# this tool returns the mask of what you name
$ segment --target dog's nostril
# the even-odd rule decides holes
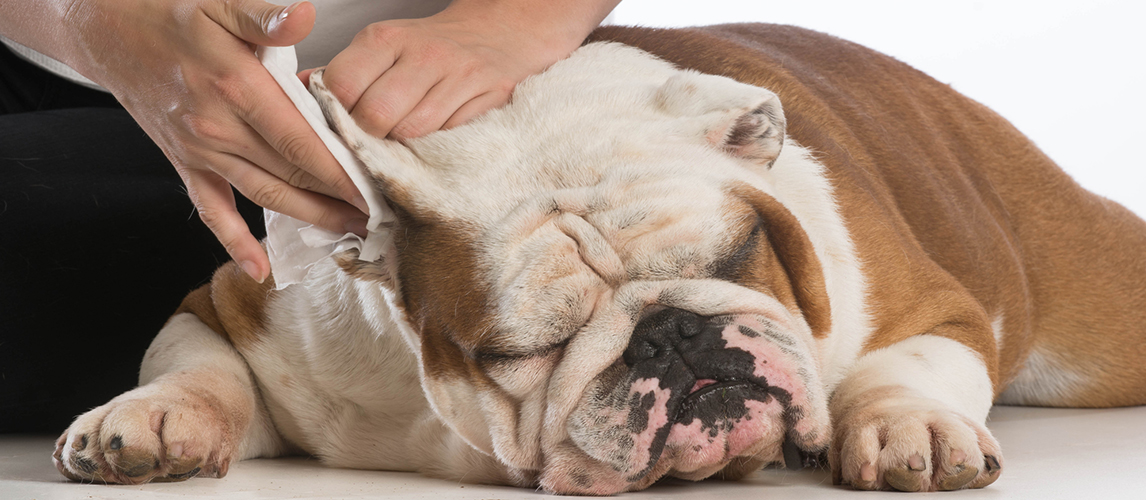
[[[683,338],[690,338],[700,333],[704,324],[704,319],[695,314],[682,311],[684,314],[680,315],[679,319],[678,330],[679,335]]]
[[[630,344],[624,353],[623,358],[625,363],[630,366],[642,361],[656,357],[659,352],[656,346],[649,342],[645,341],[630,342]]]
[[[636,326],[624,355],[624,362],[631,366],[639,362],[656,357],[663,351],[672,349],[684,338],[693,337],[701,332],[705,319],[693,313],[679,309],[671,308],[666,308],[641,320]]]

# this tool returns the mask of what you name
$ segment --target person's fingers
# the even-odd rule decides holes
[[[207,16],[239,38],[253,44],[267,46],[287,46],[299,43],[309,34],[313,27],[316,14],[314,6],[308,2],[297,2],[287,6],[274,5],[260,0],[235,0],[224,2],[204,2],[200,4],[203,11]]]
[[[263,248],[251,233],[244,220],[236,209],[234,195],[227,180],[210,171],[181,169],[180,173],[187,188],[189,196],[195,206],[200,218],[222,244],[228,253],[240,266],[249,275],[261,284],[270,273],[269,260]]]
[[[402,31],[376,23],[369,26],[357,34],[351,44],[339,53],[327,64],[323,74],[324,83],[334,96],[348,111],[352,110],[369,87],[396,62],[402,41]]]
[[[237,155],[260,167],[291,185],[295,187],[323,194],[333,198],[338,198],[339,194],[332,188],[307,171],[288,161],[249,125],[242,127],[241,131],[234,133],[235,138],[229,147],[220,147],[221,151]]]
[[[304,86],[309,88],[310,82],[310,75],[319,68],[308,68],[310,69],[305,69],[297,73],[297,76]]]
[[[365,131],[377,137],[385,137],[401,119],[407,115],[426,96],[430,89],[440,81],[440,73],[411,58],[399,58],[392,67],[367,88],[350,113],[360,127]]]
[[[344,170],[281,89],[265,71],[252,71],[249,84],[238,92],[245,94],[232,100],[240,116],[287,162],[296,166],[330,188],[324,192],[331,193],[357,207],[364,213],[369,212],[365,200]],[[273,166],[267,166],[268,170],[273,170]]]
[[[324,228],[336,232],[351,232],[365,236],[368,217],[354,207],[342,201],[310,191],[292,186],[281,179],[242,158],[226,154],[218,154],[209,160],[214,170],[219,173],[241,193],[253,202],[263,207]]]
[[[399,140],[403,140],[419,137],[442,128],[445,123],[467,102],[491,92],[490,88],[502,91],[507,95],[513,90],[514,82],[507,78],[500,78],[496,75],[486,74],[479,68],[468,71],[462,70],[439,82],[430,89],[417,105],[392,128],[390,135]]]
[[[470,100],[457,109],[449,119],[442,125],[441,129],[449,129],[465,123],[474,118],[490,110],[501,106],[505,104],[509,101],[512,94],[512,89],[507,91],[499,89],[482,94]]]

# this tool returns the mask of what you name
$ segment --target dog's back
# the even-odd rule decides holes
[[[784,105],[790,137],[812,150],[828,169],[843,210],[872,217],[851,217],[849,224],[868,275],[886,277],[887,283],[872,283],[869,289],[877,325],[904,325],[926,320],[915,306],[954,290],[969,292],[988,314],[999,345],[977,345],[979,353],[997,352],[997,366],[987,361],[1000,402],[1054,406],[1112,406],[1146,404],[1146,269],[1146,223],[1124,207],[1082,189],[1028,139],[996,113],[900,61],[861,46],[824,34],[795,27],[745,24],[693,29],[653,30],[612,27],[597,30],[592,40],[613,40],[642,48],[681,66],[736,79],[776,91]],[[895,343],[912,329],[872,336],[873,342]],[[910,255],[888,241],[905,241]],[[960,337],[964,344],[984,341]]]

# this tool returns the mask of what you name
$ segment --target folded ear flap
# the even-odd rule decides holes
[[[332,129],[338,134],[354,155],[365,165],[367,175],[371,176],[387,201],[391,203],[400,215],[405,215],[421,221],[432,218],[435,213],[433,199],[438,195],[441,188],[435,171],[428,166],[408,148],[397,141],[373,136],[361,129],[347,111],[324,84],[323,69],[313,71],[310,77],[310,89]]]
[[[822,265],[808,236],[795,216],[780,202],[773,197],[747,184],[737,183],[729,187],[730,194],[748,203],[758,215],[768,241],[793,285],[792,291],[798,305],[814,336],[820,338],[831,330],[831,314]]]
[[[776,94],[765,89],[741,83],[728,78],[691,72],[683,72],[670,78],[657,91],[655,101],[666,112],[686,119],[693,118],[697,130],[707,142],[737,157],[744,158],[770,169],[781,151],[785,136],[786,122],[779,98]]]

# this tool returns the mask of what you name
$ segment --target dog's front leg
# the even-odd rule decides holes
[[[984,487],[999,478],[1002,460],[999,444],[984,425],[992,400],[992,385],[980,355],[957,341],[934,335],[919,335],[861,356],[833,394],[830,404],[834,433],[829,459],[835,482],[861,489],[894,489],[904,491],[932,491]]]
[[[140,386],[78,417],[59,439],[53,458],[59,472],[73,480],[112,483],[141,483],[153,480],[183,480],[201,474],[222,477],[233,460],[275,454],[282,448],[282,443],[263,409],[246,363],[232,345],[191,313],[182,313],[172,317],[149,347],[141,368]]]

